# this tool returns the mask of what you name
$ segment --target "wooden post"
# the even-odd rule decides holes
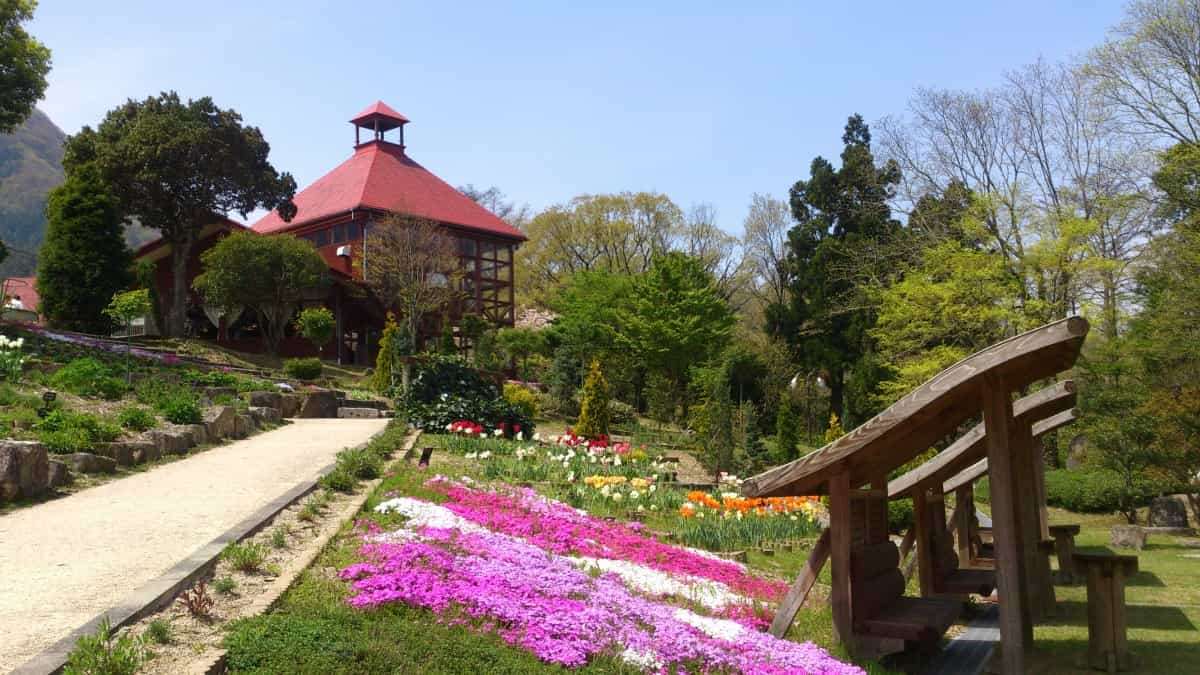
[[[1059,566],[1058,583],[1067,584],[1076,583],[1079,575],[1073,558],[1075,551],[1074,538],[1080,531],[1080,525],[1075,524],[1071,525],[1058,525],[1048,528],[1055,542],[1055,549]]]
[[[915,525],[911,525],[906,531],[902,539],[899,551],[900,560],[902,561],[906,560],[915,542]]]
[[[973,485],[969,483],[955,490],[956,504],[955,517],[953,521],[956,533],[956,545],[960,567],[968,567],[972,561],[971,538],[971,523],[974,517],[974,504]]]
[[[1026,671],[1026,652],[1032,644],[1032,622],[1027,598],[1022,591],[1026,584],[1026,574],[1016,490],[1010,434],[1013,423],[1012,404],[1009,389],[1001,376],[985,375],[981,391],[982,407],[986,431],[997,583],[1000,602],[1000,626],[1002,649],[1001,672],[1007,675],[1023,675]]]
[[[803,605],[822,568],[830,556],[830,529],[826,528],[812,550],[804,568],[788,592],[781,604],[771,624],[770,633],[777,638],[782,638],[790,626],[799,610]]]
[[[853,641],[852,588],[850,574],[851,563],[850,559],[851,553],[850,475],[847,469],[828,479],[829,488],[831,580],[831,600],[835,638],[853,651]]]
[[[1043,441],[1039,438],[1034,440],[1033,448],[1034,454],[1033,460],[1034,482],[1038,503],[1038,512],[1041,540],[1050,540],[1046,486],[1045,481],[1045,451]]]
[[[921,597],[932,597],[934,593],[934,580],[932,538],[932,522],[925,484],[918,484],[913,492],[915,543],[917,568]]]
[[[1127,623],[1124,590],[1126,577],[1136,572],[1138,568],[1138,559],[1134,556],[1127,556],[1108,554],[1075,554],[1073,558],[1077,567],[1086,568],[1088,595],[1088,628],[1089,640],[1088,661],[1092,668],[1113,672],[1131,669],[1132,662],[1127,643]]]
[[[1023,493],[1025,498],[1017,500],[1021,529],[1024,535],[1022,541],[1026,560],[1027,584],[1025,592],[1029,600],[1031,616],[1039,619],[1053,614],[1057,605],[1050,571],[1048,554],[1041,544],[1043,540],[1040,510],[1041,499],[1038,486],[1036,466],[1039,462],[1030,423],[1017,420],[1014,425],[1013,449],[1015,485],[1025,486]]]

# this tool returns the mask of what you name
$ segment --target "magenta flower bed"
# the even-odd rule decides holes
[[[495,627],[507,643],[529,650],[545,661],[571,667],[584,665],[594,655],[610,654],[648,670],[663,672],[673,668],[681,672],[803,673],[820,674],[862,673],[862,669],[839,662],[811,643],[798,644],[745,628],[733,622],[714,619],[631,593],[614,573],[594,577],[575,567],[567,557],[548,553],[540,546],[494,532],[423,526],[414,533],[401,529],[397,543],[378,541],[363,545],[364,561],[342,570],[341,577],[353,581],[352,606],[371,607],[398,602],[426,608],[457,621],[471,619]]]
[[[579,512],[565,504],[547,500],[528,488],[499,492],[480,491],[441,479],[427,484],[444,493],[449,500],[443,505],[460,516],[495,531],[521,538],[543,549],[562,555],[575,555],[635,562],[667,573],[693,576],[723,583],[740,593],[765,601],[777,602],[788,591],[785,583],[751,575],[739,564],[710,557],[682,548],[662,543],[640,533],[630,524],[605,521]]]

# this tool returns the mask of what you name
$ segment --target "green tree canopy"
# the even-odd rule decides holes
[[[202,255],[203,272],[195,280],[194,285],[208,303],[225,308],[244,307],[253,310],[258,317],[265,347],[272,354],[277,354],[281,338],[298,305],[302,300],[320,298],[327,279],[327,266],[310,241],[290,236],[264,236],[245,231],[227,236]]]
[[[790,204],[796,224],[789,232],[784,275],[788,281],[786,302],[771,304],[767,309],[768,331],[789,341],[802,368],[827,372],[832,412],[855,423],[867,417],[870,409],[845,410],[847,380],[858,367],[870,371],[869,355],[871,348],[868,332],[875,320],[861,292],[860,278],[887,274],[893,263],[879,254],[891,249],[901,233],[900,224],[892,216],[888,203],[901,176],[894,161],[877,167],[872,151],[870,130],[859,114],[848,119],[843,136],[842,166],[837,169],[821,156],[812,161],[809,179],[797,181],[790,190]],[[874,389],[868,381],[863,386]]]
[[[32,19],[37,5],[36,0],[0,0],[0,133],[9,133],[23,122],[31,113],[36,102],[42,98],[47,85],[46,79],[51,63],[49,49],[25,31],[23,25]]]
[[[114,294],[127,288],[132,283],[131,254],[124,241],[122,221],[115,202],[94,167],[84,167],[70,175],[64,183],[50,193],[46,209],[48,221],[46,239],[40,250],[37,283],[42,313],[53,326],[85,332],[108,334],[112,324],[104,309]]]
[[[319,350],[333,339],[336,328],[336,320],[332,312],[327,307],[309,307],[302,310],[296,320],[296,330],[318,350]]]
[[[169,92],[140,101],[131,100],[111,111],[95,129],[86,126],[67,141],[64,167],[69,175],[85,165],[94,165],[116,199],[121,216],[160,231],[165,242],[170,245],[173,285],[166,318],[167,334],[182,335],[188,301],[187,263],[202,228],[221,215],[236,211],[244,217],[258,207],[276,208],[286,221],[296,212],[291,200],[297,187],[289,173],[280,174],[268,161],[269,147],[257,127],[244,126],[237,111],[219,109],[209,97],[183,102],[175,92]]]

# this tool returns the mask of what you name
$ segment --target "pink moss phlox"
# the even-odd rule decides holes
[[[542,548],[561,555],[577,555],[635,562],[667,573],[685,575],[721,582],[741,593],[766,601],[778,601],[788,589],[785,583],[754,576],[735,563],[719,560],[645,536],[627,524],[605,521],[579,512],[565,504],[545,499],[529,488],[497,492],[475,490],[452,482],[440,481],[429,485],[449,497],[444,506],[460,516],[495,531],[522,538]]]

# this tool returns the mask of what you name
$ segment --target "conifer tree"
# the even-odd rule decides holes
[[[587,438],[595,438],[609,433],[609,402],[610,398],[609,385],[603,374],[599,361],[594,359],[591,364],[589,373],[583,385],[580,417],[574,430],[577,435]]]

